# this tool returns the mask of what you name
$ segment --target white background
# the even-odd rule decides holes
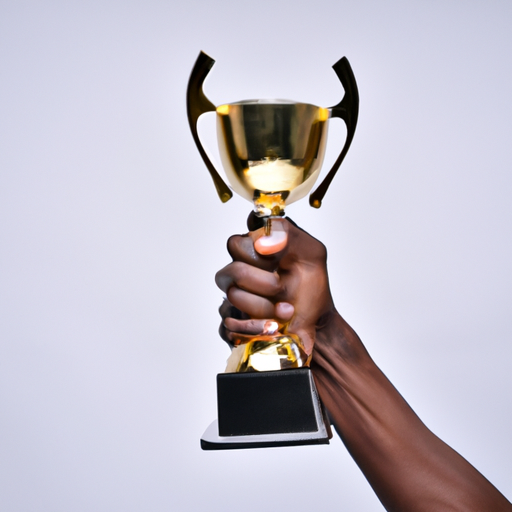
[[[6,1],[0,1],[0,502],[4,511],[244,511],[381,510],[381,505],[337,438],[328,446],[209,453],[200,451],[199,437],[216,414],[215,374],[223,370],[229,350],[216,335],[221,294],[214,285],[213,274],[229,261],[224,242],[231,233],[243,232],[250,204],[240,198],[221,204],[189,133],[185,108],[185,84],[200,49],[217,59],[204,89],[215,104],[251,98],[280,97],[327,106],[337,103],[343,92],[331,67],[344,54],[350,59],[360,89],[360,118],[353,145],[320,210],[311,210],[306,201],[290,206],[289,215],[328,246],[332,290],[338,308],[361,336],[372,356],[429,427],[462,454],[512,499],[511,401],[512,277],[512,101],[511,4],[507,1],[258,1]],[[341,122],[332,121],[327,168],[345,140]],[[200,124],[207,144],[215,146],[214,122],[209,118]]]

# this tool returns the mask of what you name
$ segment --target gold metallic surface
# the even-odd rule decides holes
[[[270,236],[272,228],[272,218],[269,216],[265,217],[264,218],[264,230],[265,236]]]
[[[308,194],[318,177],[324,156],[327,134],[327,121],[329,117],[329,110],[309,104],[292,102],[285,100],[251,100],[217,106],[217,127],[220,155],[229,182],[234,191],[251,202],[255,202],[256,210],[260,215],[283,215],[284,205],[292,203]],[[270,212],[264,202],[273,201]],[[258,204],[262,205],[262,209],[258,210]]]
[[[236,372],[270,371],[309,366],[310,359],[304,351],[302,343],[297,335],[293,334],[278,334],[271,335],[246,336],[242,343],[235,346],[229,359],[225,373]]]

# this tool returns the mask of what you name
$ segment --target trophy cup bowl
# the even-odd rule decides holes
[[[215,61],[201,51],[192,72],[187,89],[187,114],[193,138],[213,181],[222,202],[228,201],[235,192],[252,203],[256,215],[263,218],[266,234],[272,231],[272,219],[285,216],[285,206],[304,197],[310,192],[319,176],[325,153],[329,117],[342,118],[347,128],[346,140],[339,156],[319,187],[310,196],[310,205],[319,209],[327,189],[349,149],[357,123],[359,98],[355,79],[347,59],[342,57],[333,67],[346,92],[340,103],[330,108],[286,100],[248,100],[214,106],[204,94],[202,85]],[[202,449],[223,449],[312,444],[328,444],[331,435],[309,366],[311,355],[307,355],[298,336],[288,331],[288,324],[271,323],[276,327],[260,335],[236,336],[226,371],[217,376],[218,421],[212,423],[201,439]],[[219,153],[231,190],[220,176],[205,152],[197,132],[197,119],[206,112],[216,112]]]
[[[304,103],[298,103],[286,100],[248,100],[217,107],[217,130],[220,155],[227,178],[233,190],[241,196],[254,203],[256,214],[263,217],[280,216],[284,214],[285,203],[290,204],[306,195],[312,188],[319,174],[325,152],[327,129],[329,114],[327,109]]]

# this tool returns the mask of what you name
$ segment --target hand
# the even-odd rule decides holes
[[[220,331],[223,338],[229,342],[233,337],[233,333],[250,334],[261,334],[269,320],[276,320],[283,323],[289,321],[288,331],[299,335],[309,356],[312,352],[317,329],[335,311],[330,291],[326,264],[327,254],[325,246],[287,219],[273,219],[271,237],[264,237],[264,228],[253,229],[258,227],[258,220],[252,213],[248,220],[249,229],[254,228],[246,235],[234,235],[228,241],[228,250],[234,261],[216,273],[216,284],[226,293],[227,299],[220,309],[223,320]]]

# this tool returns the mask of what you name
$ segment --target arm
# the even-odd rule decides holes
[[[290,331],[300,335],[307,349],[313,352],[312,367],[320,396],[330,414],[338,434],[383,504],[388,511],[512,511],[512,505],[468,462],[433,434],[421,421],[373,361],[356,334],[335,309],[329,289],[325,246],[286,220],[280,223],[287,236],[287,245],[277,253],[264,256],[260,255],[262,230],[257,230],[244,237],[232,237],[227,245],[234,261],[217,274],[217,283],[226,292],[229,302],[223,309],[225,338],[229,339],[232,332],[258,333],[267,318],[291,319]],[[230,305],[248,314],[251,320],[232,318]]]
[[[322,401],[331,414],[336,429],[350,453],[387,510],[392,511],[512,511],[512,506],[474,467],[431,432],[422,422],[368,355],[357,336],[339,314],[333,313],[332,319],[317,334],[313,362],[313,370]]]

